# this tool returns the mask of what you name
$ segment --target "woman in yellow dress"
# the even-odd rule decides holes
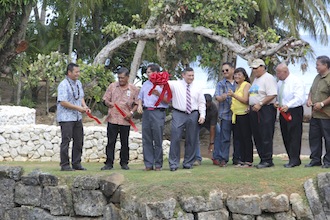
[[[234,74],[234,79],[237,84],[236,91],[228,91],[228,95],[232,97],[231,109],[233,113],[232,119],[232,123],[235,124],[234,128],[240,143],[240,149],[241,159],[242,163],[238,164],[237,167],[252,167],[253,159],[253,149],[252,134],[250,125],[249,112],[249,90],[251,86],[249,77],[246,72],[245,69],[240,67],[240,68],[235,69]]]

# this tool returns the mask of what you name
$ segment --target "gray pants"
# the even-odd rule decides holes
[[[173,109],[172,117],[171,136],[171,140],[169,156],[169,164],[170,168],[178,168],[180,163],[180,143],[184,129],[185,131],[185,145],[183,165],[184,168],[191,168],[195,160],[195,154],[198,143],[198,118],[199,116],[198,111],[195,111],[190,114],[188,114],[174,110]]]
[[[165,109],[159,109],[149,110],[145,109],[143,113],[142,122],[142,137],[143,149],[144,163],[147,168],[162,168],[163,164],[163,150],[162,146],[163,138],[163,133],[165,121],[165,115],[166,117]]]

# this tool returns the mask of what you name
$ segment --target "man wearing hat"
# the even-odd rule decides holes
[[[273,153],[273,139],[276,116],[276,110],[273,106],[275,99],[277,95],[277,84],[275,78],[270,74],[266,70],[266,66],[263,60],[259,59],[255,59],[250,65],[255,78],[249,91],[250,116],[252,132],[254,140],[260,159],[260,163],[255,167],[259,169],[271,167],[274,166],[272,157]]]

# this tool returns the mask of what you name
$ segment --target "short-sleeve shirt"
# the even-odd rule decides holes
[[[106,100],[115,104],[127,115],[137,103],[138,97],[138,93],[139,91],[137,87],[131,84],[129,84],[125,87],[124,88],[120,86],[118,82],[115,82],[110,84],[105,93],[103,97],[104,102]],[[107,121],[112,124],[125,125],[130,125],[128,121],[123,117],[116,107],[110,107],[108,111],[108,114]]]
[[[249,90],[249,105],[252,105],[259,104],[259,102],[263,102],[264,98],[267,96],[277,95],[277,84],[275,79],[272,75],[267,72],[258,78],[255,78]],[[274,103],[275,103],[275,98],[269,102],[269,104]]]
[[[231,106],[232,98],[229,96],[228,95],[225,101],[219,102],[219,110],[218,108],[219,114],[219,118],[222,119],[226,120],[230,120],[232,119],[232,115]],[[219,81],[216,86],[216,90],[214,96],[220,96],[225,93],[228,93],[229,89],[233,91],[237,90],[236,89],[236,83],[234,82],[232,83],[227,80],[228,79],[224,79],[220,81]]]
[[[154,108],[155,106],[154,104],[157,102],[159,97],[153,94],[149,95],[151,96],[148,95],[149,91],[153,88],[153,83],[149,80],[147,80],[147,81],[143,83],[142,87],[140,90],[138,97],[139,100],[142,100],[144,108],[145,107],[149,107]],[[160,102],[160,104],[156,107],[159,108],[168,108],[168,104],[164,103],[165,102]],[[162,92],[162,88],[161,87],[157,85],[155,88],[160,94]]]
[[[78,121],[82,119],[82,114],[78,111],[76,110],[63,107],[60,103],[61,101],[65,101],[70,103],[74,105],[81,106],[82,102],[82,100],[84,97],[84,93],[81,82],[78,80],[75,81],[71,79],[66,76],[66,78],[62,81],[61,82],[58,87],[57,108],[57,121],[59,122]]]
[[[311,87],[310,92],[312,103],[321,102],[328,98],[330,95],[330,72],[328,72],[327,75],[323,76],[323,77],[319,74],[316,76]],[[330,105],[329,105],[322,107],[322,111],[314,111],[312,112],[312,116],[313,118],[326,119],[330,119]]]

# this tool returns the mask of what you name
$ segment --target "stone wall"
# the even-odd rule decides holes
[[[8,106],[0,105],[0,125],[16,125],[31,124],[35,124],[36,118],[36,110],[30,108],[18,106]]]
[[[59,152],[60,152],[61,134],[59,126],[37,125],[31,124],[33,125],[6,125],[0,127],[0,161],[60,161],[60,157]],[[96,126],[84,127],[84,146],[82,158],[82,162],[103,162],[106,160],[105,149],[107,142],[107,136],[106,127]],[[129,139],[130,157],[130,163],[138,162],[140,163],[143,161],[142,146],[142,134],[132,131],[131,130]],[[168,140],[163,140],[164,158],[168,158],[169,147],[170,143]],[[119,139],[117,140],[116,147],[115,159],[118,160],[121,146]]]
[[[44,219],[54,220],[97,219],[115,219],[150,220],[167,219],[176,220],[258,220],[278,220],[313,219],[322,220],[329,219],[330,196],[330,173],[318,174],[316,183],[311,179],[305,182],[304,187],[309,206],[303,201],[301,196],[295,193],[290,195],[270,193],[262,195],[245,195],[233,197],[220,191],[211,191],[208,195],[200,196],[179,196],[155,202],[145,202],[135,196],[133,192],[124,187],[124,175],[116,173],[101,177],[87,176],[76,176],[71,185],[60,185],[57,177],[40,171],[35,171],[26,175],[21,167],[0,166],[0,219],[6,220],[19,219],[33,220]]]

